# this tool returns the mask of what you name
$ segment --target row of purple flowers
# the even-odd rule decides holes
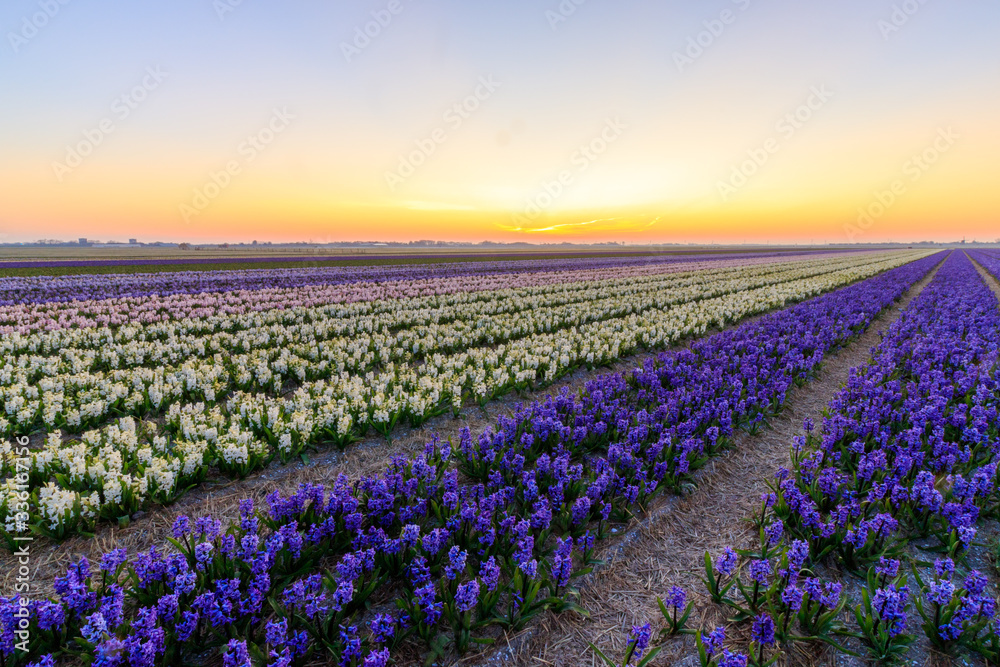
[[[816,557],[833,553],[851,569],[861,569],[901,546],[897,538],[935,536],[951,554],[962,551],[974,541],[980,510],[990,505],[999,447],[1000,398],[997,393],[1000,376],[1000,310],[996,299],[965,255],[954,253],[936,278],[890,330],[874,353],[872,363],[858,368],[832,404],[821,431],[796,444],[793,474],[780,484],[778,514],[798,532],[818,538],[813,547]],[[935,486],[947,477],[944,493]]]
[[[870,569],[863,604],[855,611],[866,647],[873,659],[886,660],[904,653],[915,637],[907,631],[907,614],[915,606],[924,633],[936,651],[952,654],[961,647],[979,653],[992,664],[1000,658],[995,598],[987,589],[987,578],[974,569],[959,578],[955,561],[962,565],[975,542],[979,520],[996,516],[1000,505],[997,482],[997,458],[1000,453],[1000,305],[965,253],[954,253],[938,275],[885,336],[870,364],[859,368],[832,403],[821,430],[796,444],[791,474],[778,485],[775,515],[798,534],[809,538],[814,559],[829,558],[856,572]],[[907,546],[919,540],[924,551],[944,553],[929,573],[918,565]],[[912,579],[900,567],[900,560],[911,562]]]

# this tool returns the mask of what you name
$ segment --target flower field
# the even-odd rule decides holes
[[[1000,142],[996,118],[1000,1],[958,2],[547,2],[86,2],[23,0],[0,3],[0,23],[14,52],[0,79],[17,109],[0,128],[0,354],[0,667],[1000,667],[1000,196],[990,177]]]
[[[0,314],[15,330],[4,338],[0,386],[0,430],[6,435],[45,432],[48,436],[24,458],[7,443],[3,461],[5,481],[0,507],[6,537],[17,531],[22,492],[28,492],[28,522],[36,532],[58,539],[92,532],[100,521],[119,521],[152,504],[167,504],[211,474],[242,478],[276,460],[287,462],[323,445],[344,446],[370,432],[388,436],[401,420],[414,425],[472,402],[485,403],[506,393],[543,386],[578,368],[603,366],[639,350],[663,348],[681,340],[884,272],[928,254],[909,252],[819,255],[780,261],[767,257],[681,264],[620,262],[619,267],[583,267],[572,271],[507,273],[291,287],[102,300],[56,301],[5,306]],[[29,479],[19,486],[13,475],[19,458]]]
[[[444,278],[434,294],[385,297],[397,284],[275,288],[267,309],[189,305],[218,298],[250,306],[253,295],[199,292],[147,322],[132,316],[117,327],[81,316],[5,337],[6,433],[34,433],[39,446],[6,453],[6,534],[13,550],[26,527],[58,539],[160,502],[212,474],[239,476],[326,443],[346,444],[369,429],[387,434],[400,418],[417,422],[441,411],[547,382],[574,368],[597,366],[641,349],[655,349],[692,336],[691,345],[650,356],[634,372],[594,374],[577,394],[566,390],[522,405],[481,433],[463,430],[456,442],[431,441],[415,459],[395,457],[380,475],[269,495],[262,507],[246,499],[232,524],[208,516],[178,517],[168,542],[134,554],[115,548],[93,563],[81,559],[56,581],[52,600],[3,599],[0,613],[0,657],[6,666],[40,660],[44,664],[158,665],[202,663],[383,665],[417,660],[438,661],[494,641],[499,631],[521,629],[543,612],[582,609],[575,581],[592,568],[599,541],[661,493],[678,491],[739,432],[756,433],[782,406],[791,387],[808,384],[829,353],[852,342],[876,317],[939,264],[938,273],[832,404],[825,424],[794,445],[792,470],[782,469],[759,517],[761,547],[706,559],[710,595],[754,627],[751,647],[728,645],[723,629],[697,636],[703,664],[764,664],[788,641],[841,641],[847,632],[875,652],[906,644],[899,615],[931,588],[919,612],[949,623],[933,641],[996,655],[991,607],[977,573],[951,585],[980,517],[996,510],[998,308],[996,300],[965,255],[893,252],[731,260],[711,265],[629,265],[605,269]],[[944,554],[934,575],[906,588],[898,562],[916,537],[936,540]],[[859,573],[873,567],[854,631],[841,623],[847,599],[840,582],[813,574],[830,563]],[[686,592],[677,589],[663,602],[669,633],[684,633]],[[632,640],[629,659],[640,659],[653,639],[641,626]],[[710,336],[705,333],[755,313],[768,313]],[[117,306],[84,302],[81,309],[136,306],[127,300]],[[55,301],[37,307],[57,311],[75,304]]]
[[[932,646],[946,655],[961,647],[979,654],[993,665],[1000,657],[1000,641],[994,619],[996,600],[986,589],[988,580],[981,572],[963,566],[963,558],[976,541],[978,520],[995,516],[998,508],[997,467],[1000,450],[1000,313],[996,299],[964,254],[954,253],[932,283],[892,327],[867,366],[860,367],[830,407],[822,428],[795,445],[792,470],[778,472],[772,531],[783,525],[814,561],[834,560],[850,571],[866,574],[865,604],[856,611],[865,647],[872,658],[884,660],[903,650],[914,640],[907,630],[907,614],[918,616]],[[908,546],[922,539],[925,552],[940,554],[930,574],[906,566],[917,560]],[[784,583],[768,593],[790,597]]]
[[[705,555],[705,584],[711,601],[733,611],[735,620],[750,625],[751,644],[732,647],[722,626],[695,632],[701,665],[768,665],[796,642],[824,642],[882,665],[908,661],[918,643],[955,664],[998,664],[1000,648],[997,620],[996,572],[976,569],[975,549],[997,552],[995,537],[978,540],[980,524],[997,519],[1000,502],[997,474],[1000,451],[1000,316],[997,299],[964,254],[953,253],[929,285],[891,327],[866,364],[852,370],[850,379],[829,405],[820,428],[807,420],[804,435],[791,444],[791,469],[780,467],[754,521],[760,538],[752,548]],[[684,631],[668,619],[690,612],[684,591],[677,589],[662,604],[669,634]],[[634,628],[627,642],[630,659],[651,656],[648,626]],[[982,252],[969,254],[986,270],[996,275],[996,257]],[[815,576],[818,570],[832,574],[828,580]],[[851,639],[856,652],[843,646]]]
[[[649,265],[690,265],[698,261],[739,262],[748,259],[766,260],[779,258],[788,253],[764,253],[759,252],[658,256],[522,259],[515,261],[459,261],[443,264],[399,263],[407,258],[396,257],[390,265],[355,265],[331,267],[271,268],[265,270],[241,269],[239,265],[280,261],[280,258],[225,260],[221,263],[240,264],[227,271],[182,270],[162,272],[173,264],[168,260],[0,262],[0,275],[13,269],[27,268],[52,271],[50,275],[4,278],[0,287],[0,305],[79,301],[91,299],[127,298],[152,295],[188,295],[249,289],[255,290],[314,285],[336,285],[360,282],[415,281],[463,276],[485,276],[501,274],[548,273]],[[149,271],[135,274],[119,273],[71,276],[57,275],[57,270],[68,265],[79,268],[149,267]],[[187,259],[180,269],[221,260]],[[368,262],[390,258],[365,256]],[[317,263],[323,258],[314,258],[309,260]]]

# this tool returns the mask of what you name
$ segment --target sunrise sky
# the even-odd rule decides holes
[[[60,238],[220,241],[378,240],[710,242],[832,242],[1000,237],[1000,189],[996,183],[1000,150],[1000,4],[993,0],[709,0],[358,0],[347,2],[256,0],[162,0],[158,1],[6,0],[0,6],[0,91],[0,242]]]

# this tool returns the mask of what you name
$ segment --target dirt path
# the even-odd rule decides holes
[[[657,628],[660,615],[655,598],[676,584],[686,589],[696,608],[689,624],[713,626],[722,622],[724,617],[709,601],[699,580],[705,551],[717,555],[725,546],[742,547],[756,537],[752,527],[743,520],[760,509],[760,496],[767,491],[766,483],[780,466],[790,466],[789,450],[793,437],[802,433],[802,421],[809,416],[818,424],[825,407],[848,378],[850,370],[870,359],[870,349],[879,343],[880,335],[933,278],[940,264],[896,303],[884,311],[861,337],[843,349],[827,356],[819,379],[789,392],[783,411],[771,421],[771,428],[755,436],[743,434],[735,438],[733,448],[698,472],[698,489],[686,497],[664,497],[641,519],[627,528],[621,538],[607,542],[597,556],[607,562],[582,584],[582,606],[591,613],[588,619],[575,614],[550,614],[518,635],[497,642],[504,648],[465,658],[460,664],[483,665],[568,666],[599,665],[588,644],[594,643],[613,659],[622,652],[631,626],[651,622]],[[669,640],[653,665],[698,665],[692,638]],[[818,654],[794,653],[785,664],[804,665],[839,664],[831,653]]]

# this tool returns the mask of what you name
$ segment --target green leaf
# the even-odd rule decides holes
[[[589,646],[605,664],[609,667],[618,667],[615,662],[611,660],[606,656],[592,643],[590,643]]]
[[[478,644],[489,645],[495,643],[495,638],[479,637],[472,637],[471,641]]]
[[[648,652],[637,665],[636,667],[643,667],[647,664],[661,651],[662,647],[655,647]]]

